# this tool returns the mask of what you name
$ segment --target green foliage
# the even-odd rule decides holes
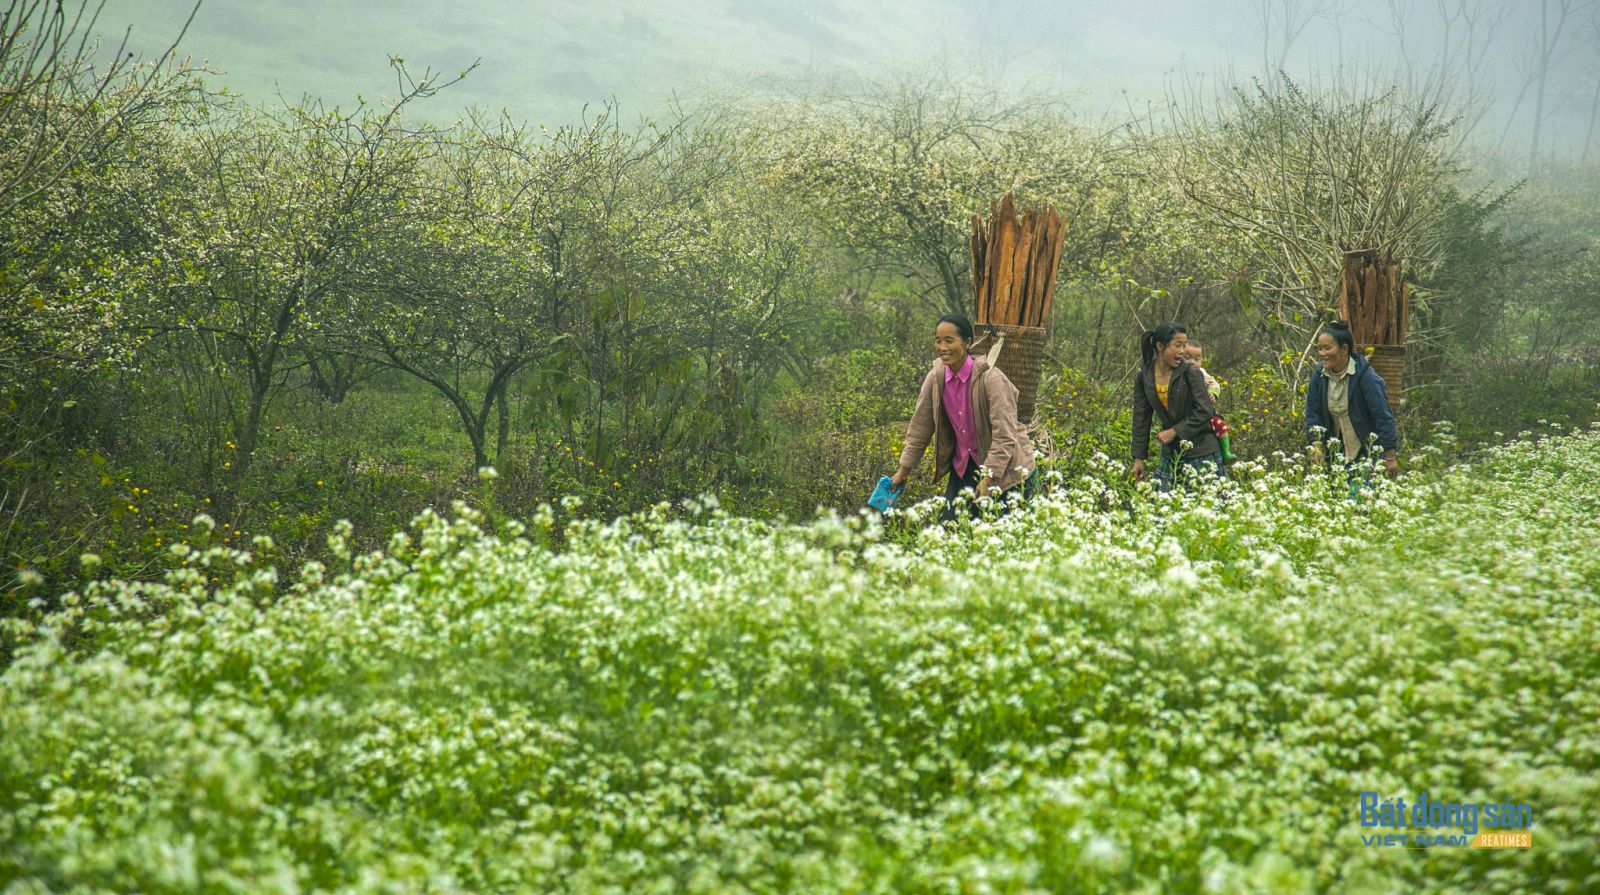
[[[1407,278],[1430,287],[1446,260],[1446,247],[1484,225],[1484,216],[1461,213],[1463,208],[1491,210],[1500,200],[1491,194],[1466,191],[1461,182],[1465,167],[1452,136],[1455,123],[1437,97],[1407,95],[1395,89],[1313,89],[1281,76],[1277,83],[1235,88],[1217,105],[1193,103],[1177,112],[1179,130],[1177,176],[1196,216],[1232,243],[1251,289],[1240,294],[1255,335],[1267,346],[1287,382],[1298,387],[1314,362],[1309,345],[1317,328],[1338,315],[1337,296],[1343,251],[1373,248],[1402,261]],[[1410,337],[1422,340],[1438,337],[1450,295],[1422,290],[1415,297]]]
[[[1126,451],[1128,387],[1138,331],[1155,320],[1182,319],[1206,344],[1208,369],[1231,383],[1223,399],[1243,457],[1299,446],[1298,346],[1278,337],[1325,311],[1276,303],[1291,273],[1309,302],[1335,242],[1376,233],[1414,251],[1424,335],[1413,343],[1404,416],[1412,431],[1441,416],[1457,420],[1464,448],[1547,419],[1586,419],[1594,374],[1592,174],[1572,174],[1570,190],[1468,191],[1462,159],[1442,150],[1447,121],[1401,98],[1285,90],[1238,94],[1194,132],[1089,131],[1050,95],[1010,97],[940,74],[725,106],[706,102],[631,125],[612,107],[556,132],[470,115],[448,127],[419,124],[412,106],[446,82],[411,78],[396,60],[401,97],[393,102],[251,108],[206,96],[196,82],[177,78],[133,108],[64,106],[61,115],[117,115],[127,126],[0,221],[0,584],[5,614],[34,615],[80,579],[80,553],[101,555],[103,572],[154,579],[169,566],[164,550],[195,510],[209,509],[229,531],[270,535],[289,559],[323,557],[330,520],[349,515],[377,542],[422,507],[491,499],[476,470],[493,466],[496,520],[527,517],[540,503],[580,496],[557,520],[609,517],[709,492],[744,514],[805,518],[818,506],[854,509],[893,462],[928,354],[931,313],[964,302],[967,223],[1002,191],[1060,206],[1069,224],[1036,435],[1047,464],[1072,477]],[[1276,235],[1218,212],[1258,189],[1301,228],[1289,256]],[[1351,156],[1350,131],[1368,132],[1399,167],[1387,200]],[[101,457],[113,480],[152,490],[159,513],[110,491],[88,457]],[[930,457],[910,496],[935,489]]]
[[[1054,203],[1068,222],[1067,266],[1088,266],[1103,250],[1109,235],[1103,223],[1104,195],[1112,190],[1111,145],[1069,120],[1057,100],[1046,96],[1011,97],[940,73],[820,93],[752,114],[769,135],[763,174],[799,200],[833,242],[872,266],[912,277],[924,290],[928,308],[966,312],[971,291],[967,238],[974,214],[984,214],[1009,190],[1023,203]]]
[[[1357,502],[1275,460],[1240,465],[1231,495],[1203,492],[1103,509],[1125,471],[1108,463],[1000,522],[921,528],[934,504],[909,510],[907,546],[888,545],[874,520],[827,515],[799,526],[733,517],[710,505],[567,525],[562,552],[542,546],[556,517],[548,508],[502,539],[462,506],[452,521],[427,512],[378,552],[352,552],[348,525],[329,535],[329,561],[293,570],[261,560],[262,543],[224,548],[206,518],[161,583],[100,582],[66,598],[64,613],[24,632],[27,644],[0,681],[0,877],[24,887],[379,891],[428,885],[575,891],[946,891],[981,878],[996,891],[1588,891],[1600,883],[1593,853],[1599,620],[1592,597],[1600,572],[1588,532],[1600,506],[1600,433],[1588,430],[1495,448],[1477,465],[1375,486]],[[1355,798],[1366,789],[1535,806],[1531,851],[1363,848]]]
[[[1275,452],[1294,453],[1304,449],[1306,443],[1304,409],[1305,403],[1305,386],[1290,388],[1272,367],[1261,365],[1234,378],[1223,377],[1219,382],[1218,409],[1229,422],[1234,451],[1241,456],[1270,456]]]
[[[1502,212],[1503,226],[1490,241],[1461,245],[1458,262],[1448,272],[1474,300],[1465,310],[1461,338],[1448,346],[1439,360],[1441,377],[1454,388],[1441,388],[1436,404],[1460,424],[1468,442],[1497,441],[1505,434],[1542,426],[1546,420],[1577,422],[1595,418],[1595,385],[1600,382],[1600,353],[1596,349],[1596,327],[1600,319],[1600,184],[1591,171],[1567,168],[1526,184]]]

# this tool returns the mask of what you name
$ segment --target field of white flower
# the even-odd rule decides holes
[[[572,527],[560,552],[544,548],[548,515],[512,539],[484,535],[478,517],[422,517],[384,552],[281,579],[256,557],[197,544],[187,568],[160,585],[95,584],[29,641],[0,679],[0,892],[49,892],[1243,892],[1600,892],[1600,431],[1516,441],[1467,466],[1409,477],[1351,503],[1284,458],[1240,470],[1235,493],[1124,503],[1088,477],[1027,511],[951,534],[932,527],[892,543],[866,518],[775,524],[728,517],[712,507]],[[1371,849],[1362,844],[1356,803],[1361,790],[1535,806],[1532,849]]]

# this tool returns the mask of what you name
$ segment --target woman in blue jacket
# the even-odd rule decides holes
[[[1321,456],[1323,442],[1336,437],[1341,441],[1344,460],[1353,464],[1366,459],[1373,434],[1382,453],[1383,463],[1390,476],[1398,475],[1397,451],[1399,443],[1396,421],[1389,404],[1385,383],[1368,362],[1353,350],[1353,340],[1347,322],[1338,320],[1323,327],[1318,333],[1316,347],[1322,363],[1313,373],[1306,393],[1306,423],[1308,440],[1316,456]]]

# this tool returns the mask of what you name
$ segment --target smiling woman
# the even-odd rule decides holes
[[[1321,364],[1313,373],[1306,391],[1306,435],[1316,457],[1321,457],[1324,444],[1338,443],[1343,460],[1354,467],[1367,457],[1373,444],[1381,448],[1383,462],[1389,475],[1399,475],[1397,453],[1399,437],[1396,421],[1389,404],[1386,383],[1367,360],[1354,351],[1354,341],[1347,322],[1339,319],[1323,327],[1317,336],[1316,345]],[[1351,469],[1352,490],[1356,487],[1358,473]]]
[[[1132,449],[1134,478],[1142,480],[1146,474],[1146,461],[1152,419],[1157,417],[1163,426],[1155,435],[1162,446],[1157,471],[1157,489],[1165,493],[1171,490],[1182,470],[1221,476],[1220,446],[1209,422],[1216,414],[1202,370],[1189,362],[1187,327],[1168,322],[1144,333],[1141,339],[1142,365],[1134,383]]]
[[[986,497],[995,484],[1009,494],[1031,482],[1035,469],[1032,443],[1017,416],[1017,389],[1002,371],[967,353],[974,337],[971,321],[961,314],[943,316],[935,326],[935,349],[939,360],[925,377],[892,484],[902,488],[932,439],[936,447],[935,481],[949,474],[943,520],[955,519],[956,498],[963,492],[973,492],[977,498]]]

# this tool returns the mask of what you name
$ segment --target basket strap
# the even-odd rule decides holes
[[[986,362],[991,369],[996,366],[1002,350],[1005,344],[1006,333],[1002,332],[998,334],[996,342],[988,351],[986,357]]]

